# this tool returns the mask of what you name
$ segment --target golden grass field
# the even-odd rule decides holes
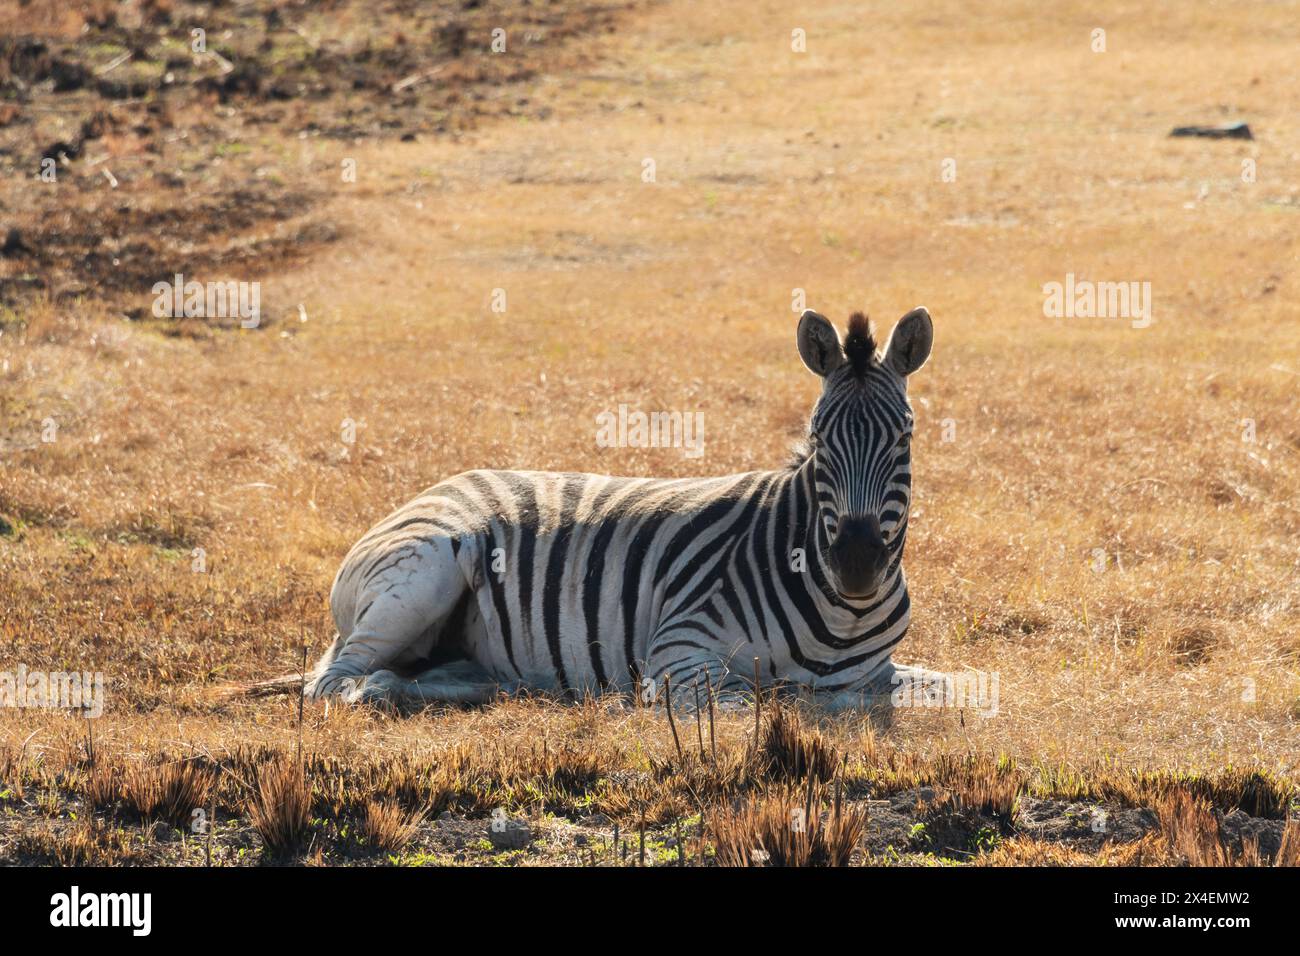
[[[892,794],[930,785],[1002,823],[991,842],[854,855],[854,862],[1215,862],[1217,831],[1199,797],[1226,811],[1264,791],[1267,816],[1285,816],[1300,776],[1300,323],[1295,309],[1300,222],[1296,4],[866,3],[670,0],[621,14],[615,32],[580,38],[581,64],[526,81],[522,94],[545,115],[505,117],[457,137],[342,142],[257,130],[252,152],[281,178],[324,195],[317,211],[339,234],[304,261],[228,277],[262,282],[264,326],[190,335],[127,321],[95,295],[28,306],[0,334],[0,630],[0,667],[104,671],[110,708],[92,729],[99,760],[202,756],[232,770],[217,813],[232,833],[217,861],[256,858],[247,811],[260,758],[299,746],[296,700],[229,696],[228,685],[296,671],[304,641],[316,656],[333,637],[327,590],[344,552],[366,528],[428,484],[474,466],[689,476],[779,467],[804,427],[819,387],[795,353],[792,289],[838,324],[865,308],[881,332],[918,303],[935,317],[934,356],[910,384],[917,417],[908,566],[914,625],[896,657],[932,668],[997,674],[999,711],[907,710],[879,733],[857,718],[803,719],[847,760],[839,785],[869,813]],[[689,853],[721,859],[723,804],[780,788],[694,756],[695,722],[678,715],[687,755],[680,760],[664,714],[540,700],[398,717],[308,703],[300,736],[318,774],[369,773],[379,796],[430,812],[414,831],[477,825],[496,807],[555,826],[637,829],[642,811],[665,840],[682,818],[699,834]],[[97,775],[87,756],[87,722],[57,711],[0,710],[12,812],[0,824],[0,854],[21,861],[131,858],[204,863],[203,840],[155,851],[124,809],[68,816]],[[1159,822],[1140,842],[1086,846],[1037,840],[1012,819],[1014,795],[1151,807]],[[705,453],[596,447],[595,415],[619,406],[704,412]],[[1153,322],[1043,316],[1043,286],[1066,278],[1151,283]],[[558,836],[523,853],[435,843],[416,862],[588,862],[597,856]],[[1175,125],[1247,120],[1254,141],[1167,138]],[[718,746],[738,762],[752,732],[753,711],[718,716]],[[353,860],[322,822],[297,859]],[[709,774],[719,802],[701,825],[684,778]],[[807,52],[791,52],[793,29],[807,30]],[[1211,849],[1184,841],[1190,818]],[[357,160],[357,182],[339,181],[346,158]],[[206,573],[192,573],[192,549],[205,552]]]

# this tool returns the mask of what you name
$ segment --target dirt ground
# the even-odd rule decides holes
[[[137,305],[138,291],[168,272],[264,270],[303,260],[340,235],[332,221],[312,213],[327,193],[328,172],[299,156],[302,143],[320,138],[340,144],[439,137],[455,140],[487,118],[545,118],[548,110],[533,103],[521,86],[548,72],[562,73],[583,61],[582,46],[569,40],[613,28],[616,13],[635,5],[627,2],[443,2],[327,0],[321,3],[263,0],[235,5],[182,2],[50,4],[10,2],[0,6],[0,165],[6,186],[0,197],[6,228],[0,260],[0,307],[38,300],[63,304],[88,298],[117,306],[133,321],[149,321],[150,310]],[[492,30],[504,30],[504,50],[492,52]],[[213,323],[192,323],[187,331],[201,335]]]
[[[996,678],[996,708],[910,708],[884,731],[859,718],[805,719],[836,748],[846,807],[866,815],[853,863],[1252,862],[1280,858],[1296,799],[1300,671],[1300,334],[1294,297],[1300,241],[1299,22],[1286,6],[986,3],[784,5],[771,0],[621,4],[351,4],[258,3],[126,5],[140,20],[104,23],[34,3],[0,16],[0,529],[0,668],[102,670],[110,706],[92,725],[65,712],[0,710],[0,855],[14,861],[256,862],[273,858],[251,816],[260,769],[298,749],[296,704],[227,695],[230,684],[284,674],[329,643],[328,584],[349,544],[390,509],[437,479],[475,466],[697,476],[780,466],[817,394],[793,347],[798,294],[838,323],[861,307],[882,331],[918,303],[935,317],[934,357],[915,379],[914,497],[907,556],[914,622],[899,659]],[[806,777],[750,762],[753,713],[718,715],[721,757],[679,755],[665,715],[528,700],[403,718],[308,704],[300,733],[312,766],[310,826],[287,859],[326,863],[639,863],[643,812],[652,864],[717,860],[744,807],[790,809]],[[182,760],[219,775],[212,841],[155,808],[140,813],[126,771]],[[706,451],[597,447],[595,415],[620,406],[704,413]],[[154,316],[152,285],[173,275],[261,283],[262,321]],[[1068,279],[1150,283],[1151,321],[1045,316],[1045,286]],[[355,837],[366,803],[331,804],[332,780],[359,776],[376,797],[419,817],[399,850]],[[1248,121],[1254,139],[1170,138],[1174,126]],[[496,809],[530,828],[520,849],[492,843]],[[94,755],[107,767],[109,797],[87,818]],[[219,58],[192,54],[189,29],[201,10]],[[40,182],[40,159],[59,143],[56,183]],[[506,29],[506,53],[487,48],[496,23]]]

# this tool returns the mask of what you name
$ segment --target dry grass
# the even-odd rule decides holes
[[[179,761],[173,760],[158,762],[140,760],[129,764],[122,778],[121,794],[126,804],[145,820],[161,819],[177,826],[188,826],[193,810],[205,806],[215,783],[215,773],[209,768],[192,761]],[[100,789],[103,783],[95,783],[91,788]]]
[[[1006,826],[1014,822],[1019,794],[1023,786],[1023,779],[1012,762],[979,755],[942,755],[934,762],[933,779],[958,808],[992,816]]]
[[[1158,806],[1160,824],[1168,852],[1178,864],[1196,866],[1228,866],[1230,856],[1224,845],[1220,827],[1207,804],[1183,790],[1175,790],[1166,796]]]
[[[1272,864],[1281,867],[1300,867],[1300,821],[1289,820],[1285,829],[1281,846]]]
[[[1100,852],[1092,853],[1068,846],[1022,838],[1003,841],[987,853],[981,855],[972,862],[980,866],[1025,866],[1040,867],[1063,866],[1121,866],[1164,865],[1165,857],[1158,835],[1151,834],[1130,844],[1104,847]]]
[[[767,705],[756,749],[750,714],[718,715],[716,753],[690,748],[679,758],[662,708],[622,707],[607,700],[568,705],[536,698],[479,710],[424,714],[402,719],[339,709],[304,731],[306,750],[301,759],[287,701],[282,726],[257,744],[193,746],[211,753],[180,759],[159,744],[156,758],[142,760],[104,742],[91,766],[75,737],[19,765],[9,753],[0,760],[29,795],[10,804],[34,835],[8,844],[0,831],[0,852],[40,861],[55,859],[54,844],[76,833],[67,823],[87,806],[111,826],[96,838],[98,858],[107,862],[120,844],[124,861],[141,859],[140,839],[151,843],[149,819],[169,819],[182,827],[199,801],[216,816],[260,834],[264,859],[337,862],[414,853],[422,821],[449,810],[455,819],[485,821],[500,810],[519,818],[617,821],[626,835],[647,825],[662,839],[703,823],[702,842],[685,854],[689,860],[737,863],[754,848],[769,854],[764,863],[807,865],[872,859],[861,838],[869,823],[866,799],[933,791],[910,812],[926,832],[927,854],[958,860],[1036,863],[1256,865],[1273,862],[1248,842],[1235,852],[1223,838],[1214,815],[1252,806],[1276,807],[1263,818],[1281,821],[1290,803],[1281,781],[1250,778],[1231,769],[1203,777],[1098,765],[1070,774],[1055,766],[973,753],[942,753],[927,757],[900,748],[857,720],[817,724],[798,707]],[[1160,819],[1158,831],[1136,842],[1092,850],[1037,841],[1020,832],[1017,807],[1025,794],[1069,804],[1084,799],[1108,807],[1154,807]],[[778,748],[788,757],[824,752],[827,778],[806,771],[813,762],[772,759]],[[1275,860],[1282,866],[1297,857],[1294,821]],[[805,832],[789,828],[793,810],[801,810]],[[231,835],[223,830],[216,851],[229,853]]]
[[[1171,790],[1156,804],[1166,865],[1191,866],[1266,866],[1293,867],[1300,864],[1300,822],[1290,819],[1286,823],[1280,848],[1273,857],[1263,853],[1257,840],[1246,838],[1240,848],[1233,848],[1226,840],[1222,827],[1208,803],[1188,790],[1180,788]]]
[[[772,773],[799,780],[809,775],[822,782],[832,779],[840,762],[839,756],[825,735],[815,727],[806,727],[799,712],[777,704],[768,719],[764,735],[762,751],[769,763]]]
[[[778,466],[817,396],[794,351],[791,288],[834,319],[866,307],[883,327],[920,301],[936,316],[935,357],[913,381],[915,500],[906,558],[915,620],[899,659],[998,675],[999,711],[908,709],[881,735],[852,719],[820,720],[811,754],[778,743],[782,773],[762,781],[746,755],[753,715],[718,714],[718,759],[683,718],[681,761],[661,714],[526,699],[476,711],[432,711],[403,720],[309,703],[302,731],[313,767],[307,780],[220,778],[216,799],[232,814],[251,804],[269,834],[304,833],[306,808],[357,819],[370,801],[480,815],[498,807],[668,822],[710,805],[775,806],[802,766],[823,781],[835,753],[854,798],[931,785],[1014,826],[1016,797],[1027,793],[1167,809],[1170,855],[1217,860],[1203,806],[1281,818],[1296,798],[1300,673],[1300,509],[1300,330],[1294,321],[1300,183],[1283,158],[1300,153],[1300,88],[1289,82],[1300,28],[1287,8],[1257,5],[1241,16],[1199,1],[1165,9],[1005,0],[980,7],[814,4],[805,10],[809,53],[788,53],[789,8],[772,0],[665,4],[589,45],[602,67],[527,92],[552,119],[494,125],[467,141],[370,144],[267,138],[267,175],[331,190],[328,212],[346,237],[302,269],[259,276],[280,308],[267,330],[179,339],[120,319],[90,293],[74,304],[39,306],[0,342],[0,667],[69,665],[103,670],[111,687],[99,745],[155,756],[294,754],[297,706],[282,698],[218,699],[214,688],[296,670],[304,639],[318,652],[331,640],[328,584],[348,546],[389,509],[440,477],[481,465],[687,476]],[[60,713],[1,710],[0,784],[22,793],[79,773],[83,729]],[[705,412],[705,456],[595,446],[593,415],[618,405]],[[1066,275],[1152,283],[1155,323],[1043,317],[1041,287]],[[1242,117],[1257,131],[1255,142],[1166,139],[1172,125]],[[312,177],[355,157],[362,175],[347,190]],[[1039,851],[1008,838],[997,860],[1026,861]],[[1095,21],[1111,22],[1109,53],[1088,49]],[[958,160],[957,182],[939,179],[944,157]],[[657,183],[640,181],[643,158],[657,160]],[[505,315],[487,306],[495,288],[508,293]],[[1259,161],[1258,181],[1241,181],[1245,159]]]
[[[425,810],[406,811],[399,804],[369,800],[367,804],[361,831],[364,842],[378,851],[391,852],[400,851],[412,840],[425,816]]]
[[[25,858],[38,865],[62,866],[121,866],[141,861],[141,854],[131,835],[100,820],[88,818],[61,829],[49,823],[36,826],[21,833],[9,849],[12,855]]]
[[[1285,817],[1289,810],[1300,804],[1300,792],[1294,779],[1260,767],[1225,766],[1208,773],[1187,773],[1167,769],[1117,768],[1111,763],[1098,762],[1075,768],[1045,766],[1037,768],[1029,785],[1030,791],[1038,795],[1049,794],[1066,798],[1118,803],[1127,806],[1153,806],[1174,793],[1186,793],[1225,811],[1240,809],[1252,815],[1274,819]]]
[[[865,809],[844,807],[837,793],[826,810],[827,797],[825,785],[817,783],[810,775],[804,787],[790,786],[747,802],[738,809],[722,808],[710,820],[718,862],[724,866],[752,867],[757,866],[805,867],[816,866],[847,866],[867,826],[867,815]]]
[[[264,845],[271,854],[279,856],[289,855],[301,849],[310,829],[311,819],[311,790],[307,782],[302,763],[283,755],[260,766],[256,786],[247,808],[248,817],[262,838]]]
[[[102,759],[93,765],[86,771],[82,791],[82,797],[93,810],[106,811],[114,809],[123,796],[123,776],[121,766]]]
[[[25,782],[27,774],[27,769],[24,765],[24,753],[4,746],[0,751],[0,789],[7,790],[17,799],[22,799],[25,794]]]

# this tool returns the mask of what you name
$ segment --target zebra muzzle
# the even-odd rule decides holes
[[[890,555],[878,521],[874,516],[849,517],[841,521],[828,552],[829,564],[837,580],[839,590],[844,596],[857,598],[868,597],[877,590],[889,565]]]

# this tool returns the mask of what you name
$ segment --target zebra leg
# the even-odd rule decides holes
[[[439,623],[448,617],[468,586],[447,538],[408,541],[385,556],[366,551],[345,561],[331,594],[331,603],[340,637],[317,665],[305,693],[312,698],[339,697],[350,701],[366,678],[402,659],[427,655],[437,637]]]
[[[891,723],[898,709],[911,706],[941,707],[953,701],[953,680],[947,673],[895,663],[891,660],[876,672],[862,687],[818,695],[813,688],[809,695],[810,702],[829,712],[850,710],[868,712],[886,724]]]
[[[891,705],[895,709],[911,706],[920,707],[937,707],[952,706],[955,695],[955,686],[952,677],[946,673],[909,665],[895,664],[891,661],[886,670],[890,689],[888,693]]]
[[[737,710],[752,706],[754,699],[753,679],[731,671],[726,661],[700,644],[700,632],[681,628],[662,632],[652,640],[644,672],[653,683],[654,698],[660,699],[666,684],[675,710],[685,713],[695,712],[697,697],[702,706],[711,692],[716,707],[723,710]]]
[[[365,704],[398,711],[417,710],[435,703],[460,704],[488,703],[502,693],[510,693],[518,689],[518,682],[502,684],[478,664],[469,660],[458,660],[432,668],[411,677],[403,677],[390,670],[379,670],[357,681],[345,696],[346,702]]]

